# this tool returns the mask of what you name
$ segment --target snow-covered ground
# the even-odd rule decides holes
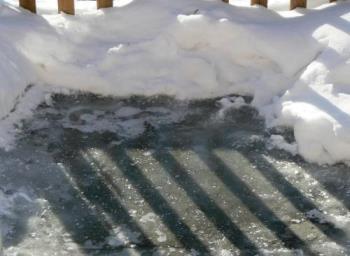
[[[139,1],[125,0],[115,1],[115,8],[95,11],[95,1],[77,1],[77,16],[56,15],[56,1],[38,1],[39,16],[18,8],[17,0],[2,0],[0,4],[0,115],[2,119],[0,126],[0,145],[8,148],[14,130],[12,125],[20,118],[28,116],[40,101],[49,100],[48,94],[52,91],[67,89],[86,91],[106,95],[125,96],[135,94],[145,95],[164,94],[173,95],[181,99],[204,98],[236,94],[253,96],[252,104],[266,119],[266,126],[287,126],[293,128],[296,142],[291,147],[308,161],[322,163],[346,162],[350,160],[350,46],[350,4],[346,2],[327,4],[315,9],[286,12],[289,2],[271,1],[271,7],[285,12],[279,12],[261,7],[240,7],[223,3],[218,0],[181,0],[173,1],[155,0]],[[281,148],[292,148],[280,140],[274,140],[282,143]],[[311,7],[321,2],[311,2]]]

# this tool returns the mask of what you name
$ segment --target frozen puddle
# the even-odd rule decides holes
[[[2,237],[2,250],[5,255],[210,255],[350,255],[350,169],[345,166],[319,166],[305,163],[298,157],[272,147],[269,133],[263,129],[263,120],[259,119],[256,112],[243,104],[241,108],[220,110],[215,100],[191,102],[180,102],[165,97],[149,98],[110,99],[87,96],[54,96],[52,106],[41,105],[33,119],[25,122],[23,132],[18,139],[18,146],[11,152],[0,151],[0,225]]]

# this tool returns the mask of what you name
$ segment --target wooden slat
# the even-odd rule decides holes
[[[298,7],[302,8],[306,8],[307,4],[307,0],[291,0],[290,3],[290,10],[292,10]]]
[[[36,13],[36,0],[20,0],[19,2],[21,7],[30,11],[34,13]]]
[[[268,0],[251,0],[251,5],[260,5],[266,7],[268,6]]]
[[[75,13],[74,0],[58,0],[58,13],[63,12],[67,14],[74,15]]]
[[[113,0],[97,0],[97,7],[98,9],[102,8],[106,8],[113,7]]]

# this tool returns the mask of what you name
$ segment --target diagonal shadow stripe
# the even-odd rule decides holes
[[[180,187],[184,189],[189,197],[196,205],[216,227],[229,241],[241,251],[241,255],[255,255],[259,253],[257,246],[241,231],[237,225],[235,225],[222,209],[216,204],[212,200],[205,190],[199,185],[195,181],[186,171],[180,163],[166,150],[162,149],[157,151],[153,155],[158,162],[163,166],[163,170],[167,172],[171,177]]]
[[[341,168],[342,164],[339,166],[328,166],[326,167],[327,172],[322,172],[325,168],[320,166],[311,165],[307,163],[299,156],[294,158],[294,162],[304,170],[316,180],[320,185],[324,189],[331,195],[339,201],[345,207],[350,211],[350,194],[345,192],[350,191],[350,187],[349,176],[349,168],[345,165]],[[290,154],[282,152],[284,154],[274,154],[274,158],[275,158],[281,161],[290,161]],[[341,180],[347,185],[340,185],[334,180]]]
[[[142,172],[135,164],[133,160],[129,157],[123,148],[118,147],[108,151],[110,159],[114,160],[116,164],[125,176],[132,184],[134,187],[150,206],[156,214],[160,217],[162,221],[175,236],[178,240],[185,248],[188,252],[194,249],[201,255],[210,255],[210,251],[207,247],[191,230],[187,224],[182,221],[180,216],[176,213],[170,205]]]
[[[139,225],[134,221],[125,208],[119,201],[112,192],[100,178],[85,159],[79,153],[79,149],[74,151],[64,151],[64,154],[56,155],[56,159],[64,164],[71,178],[73,178],[79,189],[79,192],[83,194],[86,199],[96,208],[101,210],[109,215],[114,224],[123,225],[127,225],[127,227],[139,234],[140,241],[137,245],[138,247],[147,248],[154,248],[155,246],[152,241],[150,241]]]
[[[334,181],[330,180],[327,180],[318,176],[314,171],[306,169],[307,173],[311,175],[327,192],[333,196],[342,203],[343,206],[350,210],[350,182],[349,184],[348,182],[345,188],[343,186],[339,186],[339,184],[334,184]],[[339,177],[343,176],[344,181],[350,180],[349,179],[349,170],[344,170],[343,172],[335,174],[336,170],[331,170],[331,172],[329,172],[329,175],[338,175]],[[349,191],[348,193],[345,192]]]
[[[276,236],[287,248],[296,249],[302,249],[306,255],[315,255],[303,240],[296,234],[282,221],[278,217],[275,213],[266,206],[262,200],[258,198],[244,182],[218,157],[214,153],[207,150],[195,150],[196,153],[209,168],[226,186],[236,197],[240,199],[242,203],[246,205],[250,212],[256,216],[265,226],[273,232]]]
[[[78,245],[79,250],[87,254],[92,250],[84,246],[87,239],[98,242],[102,242],[101,238],[109,236],[110,225],[102,220],[95,211],[93,211],[81,196],[80,191],[69,185],[69,193],[71,198],[68,200],[64,200],[59,196],[57,195],[57,191],[43,187],[42,183],[40,179],[33,179],[34,184],[39,195],[47,200],[53,213],[55,214],[64,227],[65,231],[69,234],[74,243]],[[68,180],[62,172],[58,177],[65,184],[70,184],[69,178]],[[84,225],[79,225],[79,223],[84,223]]]
[[[284,177],[274,166],[265,159],[262,155],[245,153],[244,156],[257,167],[257,169],[270,183],[272,185],[292,203],[296,209],[303,213],[313,210],[317,209],[315,210],[322,212],[311,200],[306,197],[296,188],[288,181]],[[335,242],[343,246],[347,246],[349,239],[344,231],[336,227],[330,223],[320,223],[311,219],[313,223],[322,233]]]

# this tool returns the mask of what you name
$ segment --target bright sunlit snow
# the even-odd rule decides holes
[[[260,7],[240,7],[225,4],[218,0],[179,0],[115,1],[115,8],[95,11],[95,1],[77,1],[77,16],[56,14],[56,1],[38,1],[38,16],[18,8],[17,0],[5,0],[0,5],[0,114],[3,119],[0,124],[0,145],[7,147],[10,142],[8,132],[13,131],[12,124],[18,119],[28,115],[37,103],[45,99],[45,95],[58,88],[64,88],[115,96],[168,94],[182,99],[205,98],[236,94],[253,96],[252,104],[266,119],[266,126],[287,126],[294,129],[297,152],[309,161],[321,163],[346,162],[350,160],[350,25],[350,4],[346,2],[327,4],[315,9],[286,12],[287,2],[271,1],[271,7],[285,12],[279,13],[273,10]],[[311,2],[311,6],[322,3]]]

